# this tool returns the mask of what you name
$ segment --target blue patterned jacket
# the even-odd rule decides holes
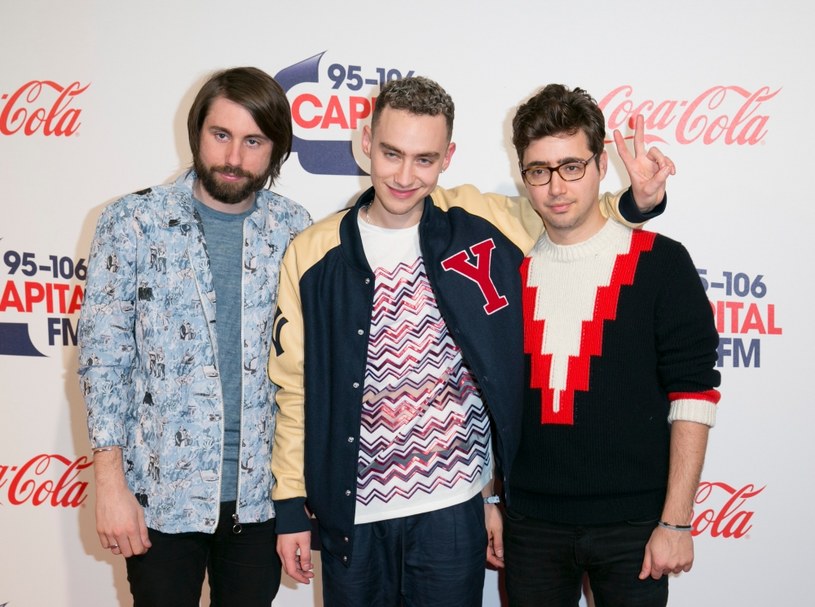
[[[196,175],[191,170],[171,185],[158,186],[123,197],[106,208],[99,220],[91,250],[85,296],[79,326],[80,385],[87,405],[89,434],[92,447],[122,446],[127,483],[144,508],[147,526],[164,532],[215,531],[219,511],[223,437],[223,406],[217,356],[215,293],[204,237],[194,212],[192,188]],[[264,521],[275,515],[270,495],[273,480],[270,470],[271,445],[275,422],[274,387],[266,376],[282,255],[293,237],[312,222],[306,210],[292,201],[267,190],[257,192],[257,210],[245,220],[242,288],[243,392],[237,509],[241,523]]]

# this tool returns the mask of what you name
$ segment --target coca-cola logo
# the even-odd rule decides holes
[[[763,104],[772,99],[780,92],[781,88],[772,91],[766,86],[753,91],[736,86],[713,86],[702,92],[693,99],[668,99],[660,101],[653,99],[636,100],[632,86],[622,85],[608,93],[598,104],[605,116],[609,130],[629,128],[633,129],[636,116],[643,115],[646,133],[645,137],[646,143],[668,143],[664,137],[671,133],[676,142],[683,145],[699,142],[705,145],[721,142],[727,145],[755,145],[766,137],[769,115],[762,112]]]
[[[0,505],[6,502],[15,506],[26,504],[37,506],[45,505],[54,507],[77,508],[86,501],[88,482],[79,480],[79,474],[94,463],[85,456],[73,460],[58,454],[38,454],[21,465],[0,465]]]
[[[701,482],[695,497],[695,503],[704,509],[695,508],[692,533],[696,536],[706,533],[713,537],[719,537],[737,539],[744,537],[752,528],[752,519],[755,512],[749,508],[748,501],[763,491],[766,486],[756,489],[753,484],[748,484],[738,488],[723,482]]]
[[[0,101],[4,102],[0,115],[0,132],[4,135],[13,135],[20,132],[28,137],[38,132],[46,136],[69,136],[74,134],[80,126],[81,109],[73,106],[75,99],[87,90],[91,83],[81,86],[78,81],[65,86],[49,80],[33,80],[24,84],[13,93],[0,95]]]

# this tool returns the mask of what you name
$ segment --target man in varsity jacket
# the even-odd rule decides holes
[[[278,546],[287,574],[306,584],[311,576],[310,525],[304,505],[318,517],[322,550],[324,604],[360,607],[479,605],[482,597],[487,517],[491,533],[500,520],[495,504],[484,505],[483,493],[489,497],[494,464],[507,472],[519,440],[523,375],[520,264],[541,231],[541,223],[530,206],[498,195],[490,200],[468,185],[449,192],[435,187],[452,156],[453,101],[436,83],[423,78],[410,78],[385,85],[378,97],[371,127],[363,131],[362,146],[371,161],[372,188],[363,194],[353,208],[325,219],[293,241],[283,263],[270,376],[280,386],[273,464]],[[634,186],[637,201],[647,208],[662,200],[664,182],[673,166],[642,156],[630,165],[649,174]],[[607,196],[600,200],[606,212],[616,212],[616,200]],[[619,204],[635,206],[629,194]],[[490,555],[498,564],[499,547]]]
[[[587,573],[597,605],[655,607],[667,604],[669,574],[690,570],[693,560],[691,514],[706,449],[709,428],[714,424],[720,376],[715,367],[718,338],[708,301],[690,256],[681,244],[655,233],[631,229],[603,218],[595,202],[607,167],[603,113],[584,90],[550,84],[519,108],[513,122],[513,137],[528,195],[547,228],[522,265],[526,388],[520,448],[510,475],[504,531],[508,596],[512,606],[577,606],[583,575]],[[635,151],[643,147],[640,128],[635,137]]]

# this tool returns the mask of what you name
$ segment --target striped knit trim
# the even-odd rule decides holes
[[[684,400],[700,400],[709,402],[714,405],[718,404],[721,397],[721,395],[718,390],[712,389],[707,391],[695,392],[675,392],[669,393],[669,398],[671,401]]]

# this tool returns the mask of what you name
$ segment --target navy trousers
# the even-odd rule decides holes
[[[480,607],[482,603],[487,541],[485,525],[483,500],[480,494],[461,504],[427,513],[356,526],[350,567],[345,567],[341,561],[322,550],[322,567],[324,607]]]

